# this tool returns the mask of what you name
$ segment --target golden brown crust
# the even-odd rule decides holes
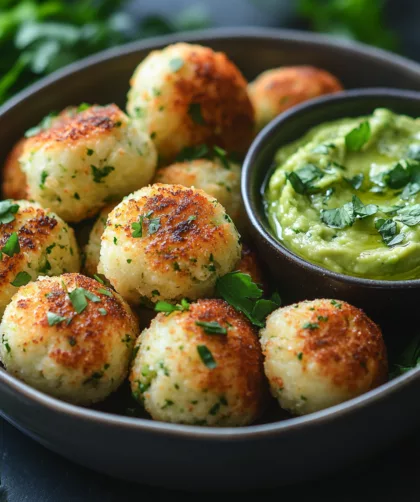
[[[23,172],[20,165],[19,160],[24,148],[26,142],[26,138],[22,138],[16,143],[6,159],[3,169],[3,173],[2,192],[3,198],[8,199],[22,200],[27,198],[27,187],[26,176]]]
[[[190,145],[198,144],[203,142],[203,132],[206,137],[206,143],[220,146],[230,151],[245,152],[252,140],[254,124],[254,111],[246,91],[246,81],[236,66],[222,53],[215,53],[210,49],[200,47],[200,51],[192,50],[187,53],[184,59],[194,68],[194,78],[181,78],[175,82],[177,95],[173,107],[173,113],[187,116],[185,126],[189,129]],[[188,109],[191,104],[199,106],[205,124],[199,124],[188,115]]]
[[[133,319],[128,311],[119,300],[115,298],[110,289],[106,288],[96,281],[78,274],[63,274],[60,281],[42,280],[29,286],[36,284],[36,289],[26,298],[17,302],[15,315],[19,315],[19,310],[29,310],[31,313],[33,326],[38,327],[39,337],[33,337],[22,344],[22,349],[31,344],[42,343],[49,327],[47,311],[72,320],[68,323],[62,322],[54,325],[54,330],[68,340],[68,349],[58,348],[50,351],[49,357],[64,367],[78,369],[88,376],[96,369],[105,366],[108,362],[107,357],[112,351],[113,338],[106,328],[110,321],[118,321],[122,327],[126,323],[128,333],[132,331],[132,323]],[[100,302],[87,301],[87,306],[80,314],[76,313],[63,285],[70,291],[77,287],[85,289],[100,298]],[[113,295],[110,297],[100,292],[101,287]],[[105,309],[108,314],[102,315],[99,309]]]
[[[278,113],[294,106],[299,103],[315,97],[336,92],[343,90],[343,86],[336,77],[324,70],[311,66],[292,66],[281,68],[264,73],[251,84],[251,94],[254,103],[258,104],[258,100],[264,96],[271,97],[273,105]]]
[[[43,144],[47,142],[59,142],[66,141],[70,146],[72,142],[76,142],[82,138],[93,137],[110,133],[116,128],[120,128],[122,119],[124,115],[118,107],[114,104],[104,106],[94,105],[83,111],[76,113],[73,108],[67,109],[62,112],[58,119],[54,121],[52,127],[41,131],[37,134],[28,139],[28,145],[25,150],[33,148],[38,144]]]
[[[215,205],[210,201],[203,191],[184,187],[179,185],[172,185],[154,184],[154,195],[138,199],[129,199],[124,209],[129,214],[121,220],[126,222],[123,229],[128,240],[138,241],[132,238],[133,229],[132,224],[138,222],[138,215],[145,216],[151,212],[150,219],[145,217],[143,221],[143,236],[139,243],[145,250],[145,254],[150,256],[150,268],[163,272],[176,266],[177,260],[188,262],[189,258],[200,254],[200,250],[205,242],[206,249],[217,247],[219,242],[226,240],[224,226],[208,223],[216,216]],[[154,218],[159,218],[159,227],[155,233],[149,234],[151,222]],[[189,271],[185,268],[178,272],[188,277]],[[115,209],[114,219],[118,219],[120,209]]]
[[[329,377],[335,385],[345,387],[350,391],[357,390],[359,384],[368,373],[376,376],[370,387],[375,387],[385,382],[387,378],[387,360],[386,349],[380,328],[361,310],[345,302],[326,300],[317,300],[316,309],[307,311],[307,320],[302,324],[301,320],[294,317],[291,308],[285,314],[295,326],[297,337],[303,341],[302,358],[303,371],[305,369],[306,361],[317,362],[322,374]]]
[[[26,259],[26,253],[42,247],[50,238],[52,230],[57,226],[58,222],[55,218],[47,215],[43,209],[31,207],[20,207],[19,212],[19,217],[9,223],[1,225],[0,242],[0,248],[3,248],[10,236],[15,232],[17,233],[20,248],[20,252],[10,257],[4,254],[0,264],[0,288],[10,283],[10,278],[15,276],[18,271],[22,269],[21,265]],[[31,217],[22,224],[22,218]]]

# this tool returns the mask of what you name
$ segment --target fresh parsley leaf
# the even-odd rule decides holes
[[[133,230],[132,234],[131,234],[133,238],[138,238],[142,237],[143,233],[142,227],[143,225],[144,216],[140,214],[139,218],[139,222],[136,222],[132,223],[131,227]]]
[[[415,204],[415,205],[402,208],[398,210],[398,215],[397,220],[404,224],[408,226],[414,226],[420,224],[420,204]]]
[[[213,356],[209,349],[204,345],[198,345],[197,347],[197,351],[202,361],[209,369],[213,369],[217,367],[217,364],[213,357]]]
[[[355,195],[353,195],[352,199],[354,214],[357,218],[362,219],[370,216],[376,214],[378,210],[378,206],[374,204],[372,204],[364,205],[360,199]]]
[[[319,328],[319,325],[320,324],[316,323],[307,322],[303,324],[302,328],[305,329],[314,330]]]
[[[360,151],[363,147],[370,139],[371,135],[370,125],[368,121],[364,121],[358,126],[350,131],[345,137],[345,143],[347,150],[352,151]]]
[[[390,373],[390,377],[394,378],[420,365],[420,333],[412,339],[403,351],[398,357],[395,363],[393,368]]]
[[[155,233],[159,230],[160,226],[160,217],[155,217],[157,218],[151,218],[147,220],[149,221],[148,228],[148,234],[151,235]]]
[[[267,317],[275,310],[281,306],[281,300],[277,293],[277,296],[273,295],[271,299],[260,299],[256,301],[252,311],[252,317],[259,321],[259,322],[264,324]]]
[[[105,295],[112,298],[113,296],[111,292],[103,288],[99,288],[97,291],[97,292]]]
[[[14,214],[15,215],[19,209],[19,205],[10,200],[2,200],[4,201],[0,201],[0,224],[6,224],[12,222],[15,218]]]
[[[11,257],[20,252],[20,247],[17,233],[13,232],[9,237],[6,242],[1,251],[5,254]]]
[[[321,221],[329,227],[342,229],[352,225],[354,223],[355,219],[353,204],[352,202],[348,202],[341,207],[323,210],[322,208],[320,216]]]
[[[115,170],[115,168],[111,166],[105,166],[101,168],[99,168],[93,165],[91,165],[92,174],[93,176],[94,182],[98,183],[102,183],[103,178],[107,177],[111,172]]]
[[[410,159],[414,159],[412,160],[420,161],[420,144],[413,144],[408,147],[407,157]]]
[[[361,174],[357,174],[351,178],[345,177],[344,176],[344,180],[348,182],[353,188],[357,190],[360,189],[363,183],[364,177],[363,173],[359,173]]]
[[[66,322],[67,326],[71,321],[71,318],[67,318],[59,315],[55,313],[48,311],[47,314],[47,319],[49,326],[53,326],[62,322]]]
[[[303,195],[317,191],[313,185],[314,182],[322,178],[324,174],[318,167],[312,164],[307,164],[302,167],[296,170],[286,174],[286,178],[291,184],[294,190],[299,194]]]
[[[411,178],[411,171],[406,163],[398,162],[390,171],[386,172],[383,178],[387,186],[393,189],[399,189],[403,187],[409,183]]]
[[[198,103],[191,103],[188,109],[188,113],[193,121],[197,124],[200,125],[205,125],[206,123],[202,115],[201,109],[201,105]]]
[[[383,220],[385,219],[378,219],[375,224],[375,226],[380,234],[384,243],[389,247],[392,247],[402,242],[404,238],[404,234],[398,233],[398,229],[397,225],[395,221],[391,219]]]
[[[209,154],[209,148],[204,144],[201,145],[188,147],[184,147],[175,159],[177,162],[181,162],[194,160],[202,158],[206,158]]]
[[[44,117],[38,125],[31,128],[26,131],[24,135],[27,138],[34,136],[47,129],[51,127],[54,118],[58,115],[57,112],[51,112],[51,113]]]
[[[186,299],[182,299],[180,303],[175,305],[165,301],[158,301],[155,305],[155,311],[159,312],[163,312],[167,314],[169,314],[175,311],[185,311],[189,310],[190,305],[188,301]]]
[[[93,276],[96,281],[103,285],[105,284],[101,277],[97,276],[99,275],[94,274],[94,276]]]
[[[316,153],[324,155],[328,155],[331,149],[335,149],[337,147],[333,144],[321,144],[312,149],[312,153]]]
[[[182,68],[184,64],[184,60],[181,58],[177,57],[172,59],[169,61],[169,66],[171,70],[171,71],[176,72]]]
[[[107,315],[107,310],[104,308],[99,308],[98,310],[101,315],[103,316]]]
[[[201,321],[197,321],[194,323],[198,326],[202,327],[206,334],[227,334],[227,329],[221,326],[218,322],[214,321],[207,322]]]
[[[213,146],[213,151],[215,155],[221,162],[224,167],[229,170],[230,168],[228,157],[226,150],[223,149],[217,146]]]
[[[75,311],[79,314],[87,307],[88,303],[85,294],[85,290],[82,288],[75,288],[74,290],[69,293],[68,294],[69,297]]]
[[[24,271],[22,271],[17,274],[15,278],[11,283],[12,285],[16,287],[20,287],[25,285],[29,283],[32,279],[31,275]]]

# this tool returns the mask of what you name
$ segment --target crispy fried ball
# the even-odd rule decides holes
[[[22,170],[19,161],[19,159],[23,151],[26,138],[23,138],[16,143],[6,159],[3,169],[2,194],[5,199],[13,199],[18,200],[27,198],[26,176]]]
[[[41,131],[27,140],[20,160],[28,181],[29,197],[35,200],[45,207],[50,207],[66,221],[77,222],[94,215],[111,200],[118,200],[132,191],[149,183],[154,176],[157,160],[157,156],[152,140],[144,133],[140,132],[116,105],[95,106],[70,114],[58,124]]]
[[[240,166],[234,163],[224,163],[219,159],[210,160],[208,159],[199,159],[190,161],[176,163],[160,169],[156,173],[155,181],[160,183],[171,184],[179,184],[188,187],[200,188],[213,197],[224,207],[227,213],[233,220],[238,225],[243,217],[241,191],[240,187],[241,181],[241,171]]]
[[[255,283],[261,286],[264,291],[268,292],[268,286],[264,277],[260,261],[256,252],[256,251],[247,244],[243,242],[240,261],[236,264],[235,270],[249,275]]]
[[[212,295],[217,277],[232,271],[240,256],[241,248],[239,235],[232,221],[218,201],[201,190],[175,185],[155,184],[138,191],[126,198],[109,214],[106,228],[102,236],[99,270],[125,299],[136,305],[146,298],[154,302],[161,300],[178,300],[185,297],[192,299]]]
[[[8,372],[37,389],[69,402],[85,405],[101,401],[118,388],[127,375],[134,342],[138,335],[136,320],[128,306],[119,295],[95,281],[79,274],[65,274],[58,277],[44,277],[21,288],[15,295],[6,309],[0,328],[1,340],[0,357]],[[76,310],[77,301],[74,297],[80,297],[87,303],[82,310]]]
[[[265,328],[261,330],[261,343],[265,359],[265,373],[269,381],[272,394],[278,401],[281,407],[297,415],[308,414],[340,403],[364,393],[385,382],[387,378],[387,358],[385,345],[379,327],[359,309],[342,301],[320,299],[312,301],[306,301],[278,309],[269,316]]]
[[[159,314],[139,338],[136,347],[137,352],[130,375],[131,389],[136,400],[140,401],[155,420],[187,424],[215,426],[243,426],[251,423],[261,414],[265,395],[265,382],[262,365],[262,358],[257,337],[250,323],[223,300],[206,299],[190,305],[189,310],[168,315]],[[222,330],[221,334],[209,334],[209,326]]]
[[[248,85],[248,91],[255,110],[257,129],[261,129],[278,115],[288,109],[302,102],[322,95],[337,92],[343,90],[341,83],[333,75],[326,71],[312,66],[293,66],[279,68],[268,70],[262,73],[252,82]]]
[[[150,53],[138,66],[131,80],[131,89],[128,95],[127,109],[129,114],[137,120],[140,128],[148,133],[154,139],[160,158],[169,163],[186,147],[203,144],[216,144],[230,151],[245,153],[252,139],[254,127],[254,111],[247,93],[247,83],[239,70],[224,54],[199,45],[179,43]]]
[[[60,218],[53,213],[44,209],[38,204],[25,201],[4,201],[0,203],[2,211],[6,204],[19,207],[12,222],[0,224],[0,248],[1,252],[0,271],[0,317],[20,285],[25,284],[41,275],[58,275],[64,272],[78,272],[80,268],[80,262],[78,246],[72,229]]]
[[[100,256],[101,238],[105,229],[108,215],[114,208],[116,204],[111,204],[104,207],[99,214],[93,226],[89,235],[89,239],[84,249],[84,261],[83,270],[86,275],[93,277],[97,272]]]

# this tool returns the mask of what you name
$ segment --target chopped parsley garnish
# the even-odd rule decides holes
[[[143,233],[142,228],[144,216],[140,214],[139,221],[140,222],[136,222],[132,223],[131,227],[133,231],[132,232],[132,237],[137,238],[138,238],[142,237]]]
[[[324,316],[320,315],[317,317],[319,321],[323,322],[327,322],[328,320],[328,316]]]
[[[146,215],[139,215],[139,221],[132,223],[131,227],[133,231],[132,232],[132,237],[137,238],[143,237],[143,224],[146,219],[148,222],[148,235],[152,235],[158,231],[160,227],[160,223],[161,217],[151,218],[153,212],[149,211]]]
[[[205,125],[205,121],[202,115],[201,106],[199,103],[191,103],[188,109],[188,113],[193,121],[197,124],[200,125]]]
[[[410,342],[403,351],[398,357],[390,373],[390,377],[393,378],[398,376],[420,365],[420,335],[416,335]]]
[[[336,147],[336,145],[332,144],[321,144],[312,149],[313,154],[314,153],[316,153],[324,155],[328,155],[331,149],[335,149]]]
[[[190,215],[187,219],[187,221],[192,221],[197,219],[197,216],[195,215]]]
[[[87,154],[88,156],[92,156],[94,154],[94,150],[89,148],[87,148]]]
[[[186,299],[182,299],[180,303],[175,305],[165,301],[158,301],[155,306],[155,311],[159,312],[163,312],[167,314],[168,315],[173,312],[176,311],[185,311],[189,310],[190,305],[188,301]]]
[[[402,242],[404,238],[404,234],[398,233],[398,229],[397,225],[395,221],[391,219],[386,220],[381,218],[375,222],[375,226],[380,234],[384,243],[389,247],[392,247]]]
[[[64,317],[52,312],[48,311],[47,314],[47,319],[49,326],[53,326],[62,322],[66,322],[67,326],[71,321],[71,318]]]
[[[68,294],[69,297],[75,311],[79,314],[86,308],[88,304],[87,299],[93,302],[99,302],[100,298],[89,291],[83,288],[76,288]]]
[[[261,327],[265,326],[265,319],[269,314],[280,306],[281,302],[279,295],[275,294],[268,300],[262,298],[263,291],[257,284],[253,282],[249,274],[245,274],[241,272],[235,271],[223,276],[217,279],[216,286],[216,293],[237,310],[241,312],[255,325]]]
[[[20,287],[25,285],[29,283],[32,279],[31,275],[24,271],[22,271],[17,274],[15,278],[11,283],[12,285],[16,287]]]
[[[346,203],[341,207],[325,210],[321,210],[321,221],[331,228],[337,228],[342,229],[352,225],[358,219],[362,219],[374,215],[378,210],[378,205],[372,204],[364,205],[360,199],[354,194],[351,202]]]
[[[76,191],[73,196],[76,200],[80,200],[80,196]]]
[[[101,315],[103,316],[107,315],[107,310],[104,308],[99,308],[98,310]]]
[[[45,187],[45,182],[48,176],[48,172],[44,170],[41,172],[40,183],[39,187],[42,189],[46,188]]]
[[[303,356],[303,354],[304,353],[300,352],[297,354],[297,358],[300,360],[302,360]]]
[[[230,165],[228,159],[227,152],[223,149],[217,146],[213,146],[213,150],[216,157],[219,158],[219,159],[224,167],[229,170],[230,169]]]
[[[184,147],[178,155],[175,160],[178,162],[189,161],[208,157],[210,151],[206,144],[201,145],[188,147]]]
[[[420,224],[420,204],[415,204],[415,205],[402,208],[398,210],[398,215],[397,220],[404,224],[408,226],[414,226]]]
[[[357,174],[351,178],[344,177],[344,180],[348,182],[353,188],[357,190],[360,189],[363,183],[364,177],[363,173],[359,173],[361,174]]]
[[[15,215],[19,209],[19,205],[10,200],[2,200],[4,201],[0,201],[0,224],[6,224],[12,222],[15,218],[14,214]]]
[[[70,346],[75,346],[77,344],[77,340],[74,338],[76,337],[70,336],[68,339]]]
[[[159,230],[160,226],[160,217],[155,217],[157,218],[151,218],[147,221],[149,221],[148,228],[148,234],[151,235],[155,233]]]
[[[171,71],[176,72],[182,68],[184,64],[184,62],[182,58],[176,57],[178,58],[174,58],[169,61],[169,66],[171,70]]]
[[[407,153],[407,157],[414,160],[419,161],[420,161],[420,144],[413,144],[409,146]]]
[[[202,327],[205,333],[210,334],[227,334],[227,329],[221,326],[218,322],[214,321],[207,322],[201,321],[197,321],[194,323],[198,326]]]
[[[80,113],[90,108],[92,105],[86,102],[82,102],[77,108],[76,113]]]
[[[213,369],[217,367],[217,363],[214,359],[212,354],[206,345],[198,345],[197,347],[197,351],[202,361],[209,369]]]
[[[316,323],[307,322],[303,324],[302,328],[305,329],[314,330],[319,328],[319,325],[320,324]]]
[[[104,281],[97,275],[95,273],[94,278],[94,279],[100,283],[100,284],[104,285]]]
[[[20,247],[17,233],[13,232],[9,237],[6,242],[1,251],[3,253],[11,257],[20,252]]]
[[[358,126],[350,131],[345,137],[345,143],[347,150],[352,151],[360,151],[363,147],[369,140],[371,136],[371,132],[370,125],[368,121],[364,121]]]
[[[107,177],[111,172],[115,170],[115,168],[111,166],[105,166],[101,168],[99,168],[93,165],[91,165],[92,174],[93,176],[94,182],[98,183],[102,183],[103,178]]]
[[[342,305],[342,304],[338,302],[334,299],[330,301],[331,305],[335,306],[336,308],[341,309]]]
[[[286,173],[286,178],[291,184],[294,190],[298,193],[302,195],[313,193],[317,191],[316,187],[314,187],[313,183],[318,180],[322,178],[325,174],[319,168],[312,164],[307,164],[293,172]]]
[[[96,290],[100,293],[112,298],[113,296],[111,292],[105,289],[101,288],[100,289]]]

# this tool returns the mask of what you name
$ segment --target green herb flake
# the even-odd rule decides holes
[[[74,346],[78,343],[77,342],[75,338],[76,337],[70,336],[68,339],[69,345],[73,347]]]
[[[206,345],[198,345],[197,347],[197,351],[202,361],[209,369],[213,369],[217,367],[217,363],[214,359],[212,354]]]
[[[375,222],[375,226],[380,234],[384,243],[389,247],[392,247],[402,242],[404,238],[404,233],[398,233],[398,229],[397,225],[395,221],[391,219],[383,220],[385,219],[379,219]]]
[[[176,311],[185,311],[189,310],[190,304],[186,299],[182,299],[180,303],[175,305],[165,301],[158,301],[155,305],[154,311],[158,312],[162,312],[167,314],[168,315],[173,312]],[[156,290],[157,294],[159,294],[160,293]]]
[[[358,126],[350,131],[345,137],[345,143],[347,150],[357,152],[355,151],[360,151],[363,147],[369,140],[371,136],[371,132],[370,125],[368,121],[364,121]]]
[[[104,285],[104,281],[96,274],[94,274],[94,279],[101,284]]]
[[[105,295],[112,298],[113,296],[111,292],[105,289],[101,288],[97,290],[97,292]]]
[[[202,327],[205,333],[210,334],[221,334],[226,335],[227,333],[227,329],[221,326],[218,322],[214,321],[207,322],[201,321],[196,321],[195,324],[200,327]]]
[[[201,145],[188,147],[184,147],[181,151],[177,156],[175,160],[178,162],[190,161],[194,160],[208,157],[209,153],[209,148],[204,144]]]
[[[205,121],[202,115],[201,106],[199,103],[191,103],[188,109],[188,113],[193,121],[194,122],[199,125],[205,125]]]
[[[344,177],[344,180],[350,184],[354,189],[358,190],[360,189],[362,185],[364,180],[364,176],[363,173],[359,173],[361,174],[357,174],[351,178]]]
[[[88,156],[92,156],[94,154],[94,150],[89,148],[87,148],[87,154]]]
[[[6,224],[11,222],[15,220],[15,215],[19,209],[19,205],[10,200],[2,200],[4,201],[0,201],[0,224]]]
[[[331,305],[332,305],[338,309],[341,309],[342,308],[342,304],[338,302],[334,299],[330,301]]]
[[[107,310],[104,308],[99,308],[98,310],[101,315],[103,316],[107,315]]]
[[[67,294],[69,297],[75,311],[79,314],[87,307],[88,303],[83,288],[77,288]]]
[[[217,146],[213,146],[213,151],[215,155],[220,161],[225,169],[231,170],[230,169],[230,164],[228,158],[227,151]]]
[[[6,242],[1,251],[5,254],[11,257],[20,252],[20,247],[17,233],[13,232],[8,238]]]
[[[148,234],[151,235],[155,233],[159,230],[160,226],[160,217],[156,217],[158,218],[152,218],[148,219]]]
[[[80,196],[76,191],[73,196],[75,198],[73,199],[80,200]]]
[[[402,208],[398,210],[398,215],[397,220],[404,224],[408,226],[414,226],[420,224],[420,204],[415,204],[415,205]]]
[[[138,238],[142,237],[143,233],[142,228],[144,216],[140,214],[139,221],[140,222],[136,222],[132,223],[131,227],[133,231],[131,235],[132,235],[133,238]]]
[[[312,164],[307,164],[293,172],[286,173],[286,178],[291,184],[294,190],[299,194],[304,195],[317,192],[317,188],[312,184],[324,176],[324,172],[322,171],[316,166]]]
[[[45,187],[45,182],[48,176],[48,172],[44,170],[41,172],[40,183],[39,187],[42,189],[46,188]]]
[[[10,284],[16,287],[20,287],[25,285],[29,283],[32,279],[31,275],[24,271],[22,271],[17,274],[15,278]]]
[[[298,360],[302,360],[303,356],[303,353],[301,352],[300,351],[297,355]]]
[[[303,324],[302,328],[305,329],[314,330],[319,328],[319,325],[320,324],[316,323],[307,322]]]
[[[59,315],[55,313],[48,311],[47,314],[47,319],[49,326],[53,326],[62,322],[66,322],[67,326],[70,322],[72,318],[67,318]]]
[[[94,181],[94,182],[98,183],[102,183],[103,182],[103,178],[107,177],[111,172],[115,170],[115,168],[111,166],[105,166],[101,168],[99,168],[93,165],[90,165],[91,169]]]
[[[169,61],[169,66],[172,72],[176,72],[180,70],[183,66],[184,64],[184,60],[181,58],[177,57],[172,59]]]

